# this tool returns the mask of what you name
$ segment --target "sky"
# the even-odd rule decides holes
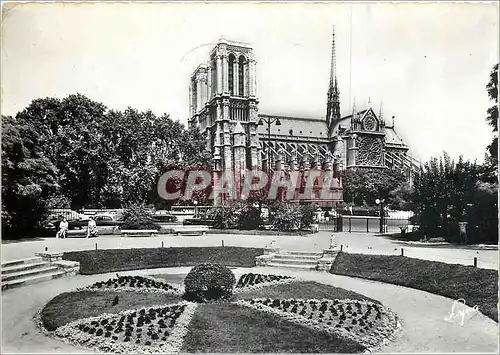
[[[30,3],[21,5],[3,4],[2,43],[2,115],[14,115],[30,104],[33,99],[45,97],[64,97],[70,94],[81,93],[114,109],[136,108],[140,110],[150,110],[159,115],[167,112],[173,119],[188,122],[188,85],[191,72],[208,58],[208,54],[220,37],[249,43],[253,46],[257,61],[257,91],[260,113],[321,118],[325,116],[330,67],[332,29],[335,24],[337,73],[340,90],[341,112],[349,114],[353,103],[360,109],[371,105],[378,115],[381,101],[386,122],[391,123],[394,115],[397,132],[411,148],[412,155],[423,162],[446,151],[453,158],[463,155],[465,159],[483,161],[486,147],[492,140],[492,132],[485,120],[487,108],[492,105],[485,90],[491,69],[498,60],[498,3],[298,3],[191,3]]]

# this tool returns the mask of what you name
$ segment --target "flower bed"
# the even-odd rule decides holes
[[[349,300],[311,299],[306,300],[300,299],[261,299],[241,300],[235,303],[258,310],[278,315],[292,322],[319,330],[335,333],[355,341],[366,347],[369,351],[373,351],[387,339],[391,338],[393,334],[400,326],[397,316],[389,310],[378,304],[366,301]]]
[[[181,301],[181,291],[163,281],[139,276],[123,276],[96,283],[83,289],[56,296],[35,319],[37,324],[45,334],[78,347],[91,348],[98,352],[121,353],[175,353],[189,349],[195,352],[313,352],[346,352],[374,351],[391,338],[400,325],[397,316],[377,302],[359,294],[314,282],[291,283],[302,279],[285,276],[248,273],[240,275],[235,291],[241,292],[238,296],[199,305],[195,302]],[[119,296],[99,291],[130,291]],[[289,334],[291,341],[281,339],[283,334]],[[196,308],[203,316],[193,318]],[[322,340],[316,343],[314,333]],[[140,292],[150,292],[159,294],[140,294]],[[211,285],[210,277],[205,283]],[[241,300],[233,302],[239,296]]]
[[[177,304],[165,306],[151,307],[121,312],[117,314],[104,314],[100,316],[74,321],[56,329],[54,333],[55,337],[60,338],[69,343],[91,347],[101,352],[126,353],[175,353],[179,352],[190,321],[196,308],[196,304],[186,302],[182,302]]]
[[[236,284],[234,292],[241,292],[249,290],[258,289],[258,288],[276,285],[297,281],[298,279],[293,277],[278,275],[266,274],[250,273],[246,273],[241,275]]]
[[[165,282],[151,278],[147,278],[140,276],[119,276],[116,278],[109,279],[106,281],[97,282],[90,286],[78,290],[90,290],[113,291],[123,291],[146,292],[159,292],[173,294],[181,294],[182,291]]]

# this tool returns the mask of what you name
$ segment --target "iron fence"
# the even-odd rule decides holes
[[[381,217],[367,216],[339,215],[339,216],[323,221],[319,222],[319,230],[322,231],[345,232],[354,232],[377,233],[381,232],[381,224],[382,224],[382,233],[395,233],[405,231],[407,231],[411,225],[409,218],[385,216],[381,222]]]

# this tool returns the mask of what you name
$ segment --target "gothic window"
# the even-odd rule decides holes
[[[374,131],[376,127],[376,121],[374,117],[370,115],[371,116],[368,116],[364,119],[363,126],[364,129],[370,131]]]
[[[216,63],[213,59],[211,62],[212,71],[211,69],[211,77],[212,75],[211,82],[211,89],[212,97],[215,96],[215,95],[217,91],[217,76]]]
[[[196,80],[193,80],[192,83],[192,93],[193,101],[192,99],[193,105],[193,107],[195,114],[198,110],[197,91],[197,87]]]
[[[244,79],[244,68],[246,64],[245,63],[245,57],[241,56],[239,58],[238,78],[238,94],[239,96],[243,96],[244,94],[244,84],[245,86]]]
[[[228,83],[229,91],[230,95],[234,95],[234,70],[235,57],[232,53],[230,56],[229,54],[228,71]]]
[[[383,146],[381,139],[374,137],[359,137],[357,143],[359,149],[359,153],[357,161],[358,165],[383,165],[383,154],[382,150]]]

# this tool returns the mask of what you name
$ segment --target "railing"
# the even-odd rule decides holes
[[[374,216],[341,215],[337,217],[331,218],[327,221],[323,221],[319,222],[319,230],[325,231],[343,232],[341,231],[350,232],[379,233],[380,231],[380,217]],[[384,216],[383,221],[383,233],[391,233],[402,232],[402,230],[407,230],[411,224],[408,218]]]

